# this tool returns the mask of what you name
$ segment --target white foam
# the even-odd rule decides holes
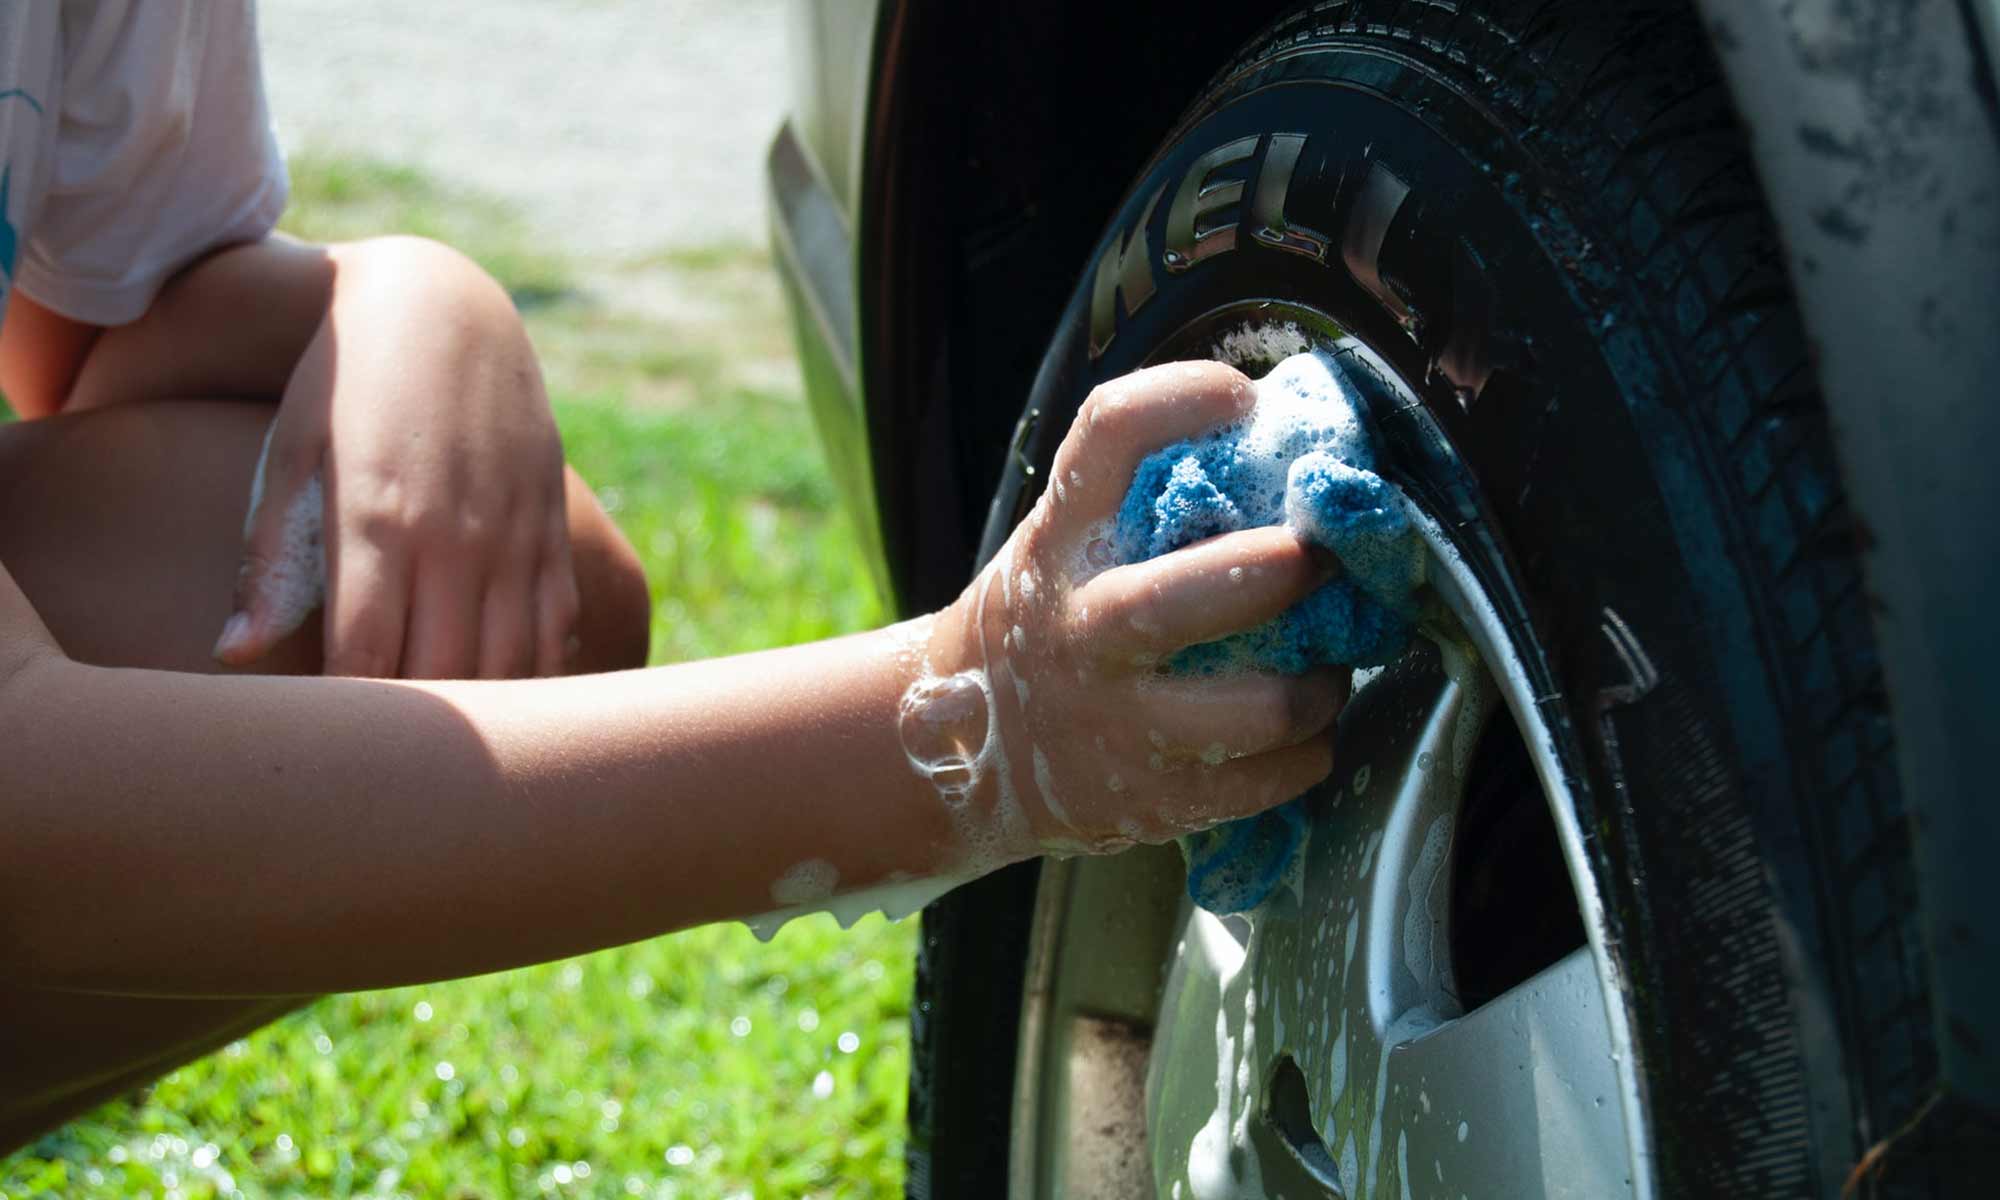
[[[311,613],[323,606],[326,588],[326,564],[323,533],[325,502],[321,476],[316,472],[289,500],[282,516],[278,546],[265,562],[256,586],[269,627],[280,638],[297,630]],[[248,540],[263,501],[267,465],[276,421],[267,432],[254,473],[243,535]]]
[[[1210,357],[1247,371],[1261,369],[1290,356],[1305,353],[1311,349],[1309,340],[1296,322],[1246,323],[1224,334],[1213,346]]]
[[[1107,519],[1095,523],[1083,533],[1079,541],[1080,548],[1069,572],[1071,586],[1077,588],[1118,563],[1114,547],[1115,523]]]
[[[919,911],[936,899],[973,878],[962,873],[917,879],[895,874],[879,884],[813,903],[795,905],[745,919],[744,923],[760,940],[768,942],[786,924],[795,919],[823,912],[832,915],[842,929],[852,928],[862,917],[878,912],[890,921],[899,921]]]
[[[1031,747],[1034,778],[1043,803],[1050,815],[1061,825],[1071,829],[1075,828],[1067,811],[1058,798],[1049,762],[1046,756],[1039,746]]]
[[[1438,955],[1434,944],[1436,930],[1441,926],[1445,914],[1434,910],[1444,899],[1439,886],[1439,875],[1451,842],[1454,821],[1451,812],[1443,812],[1431,822],[1418,855],[1406,879],[1408,898],[1402,937],[1405,967],[1423,995],[1435,990],[1434,984],[1441,978],[1445,992],[1451,992],[1449,955]]]
[[[771,897],[780,906],[793,906],[816,903],[829,899],[833,895],[839,879],[838,870],[828,861],[816,858],[806,860],[787,870],[771,887]]]

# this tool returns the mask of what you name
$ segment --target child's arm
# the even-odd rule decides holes
[[[396,237],[325,248],[271,238],[211,253],[173,278],[138,322],[99,331],[26,304],[0,328],[0,378],[28,412],[193,396],[279,400],[261,503],[249,525],[239,612],[217,647],[220,658],[237,665],[254,662],[294,628],[307,609],[283,603],[268,565],[281,560],[287,510],[317,475],[324,480],[328,569],[324,658],[330,674],[472,677],[559,672],[574,629],[576,598],[564,512],[561,448],[528,338],[505,292],[471,261],[435,243]],[[81,355],[67,364],[55,347],[81,347]]]
[[[1253,393],[1234,370],[1206,365],[1165,367],[1099,390],[1057,457],[1067,497],[1046,499],[965,595],[934,619],[840,640],[685,666],[555,681],[417,684],[347,680],[207,677],[83,667],[62,657],[17,589],[0,573],[0,811],[0,957],[14,978],[50,987],[180,995],[306,993],[436,978],[536,961],[778,905],[772,886],[808,859],[830,865],[842,892],[890,877],[978,872],[1052,848],[1104,849],[1131,837],[1152,842],[1289,799],[1325,775],[1344,681],[1332,674],[1190,682],[1160,678],[1149,665],[1176,647],[1267,619],[1304,594],[1324,571],[1284,529],[1252,530],[1090,577],[1090,543],[1146,450],[1242,413]],[[939,767],[956,755],[970,767],[919,773],[911,756]],[[80,751],[79,728],[113,731]]]

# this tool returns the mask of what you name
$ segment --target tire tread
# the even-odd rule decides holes
[[[1616,230],[1637,257],[1632,275],[1646,287],[1635,306],[1660,315],[1689,342],[1686,411],[1702,430],[1721,484],[1748,519],[1739,545],[1773,626],[1767,639],[1792,684],[1782,697],[1801,774],[1799,817],[1832,869],[1819,898],[1830,944],[1845,955],[1828,973],[1849,983],[1838,998],[1849,1017],[1859,1145],[1894,1129],[1927,1098],[1936,1072],[1908,818],[1896,777],[1882,672],[1858,563],[1857,524],[1842,493],[1828,425],[1785,266],[1736,116],[1688,4],[1660,0],[1610,6],[1587,0],[1474,5],[1444,0],[1328,0],[1294,11],[1217,73],[1211,96],[1282,49],[1332,38],[1376,38],[1420,46],[1460,67],[1470,88],[1529,128],[1592,126],[1610,151],[1582,169],[1577,190],[1599,197],[1596,226]],[[1911,1198],[1943,1194],[1922,1165],[1903,1159],[1862,1195]],[[1208,111],[1200,105],[1180,125],[1176,137]],[[1413,7],[1427,14],[1421,31],[1407,15]],[[1771,1180],[1775,1163],[1759,1163],[1760,1178]]]

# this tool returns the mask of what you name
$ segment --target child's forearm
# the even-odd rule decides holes
[[[69,662],[0,568],[0,814],[0,957],[14,978],[42,986],[182,994],[300,993],[430,979],[525,963],[912,876],[974,874],[1047,849],[1086,852],[1175,837],[1285,802],[1325,777],[1345,682],[1339,672],[1176,679],[1154,669],[1172,653],[1272,619],[1324,582],[1330,568],[1287,528],[1241,529],[1148,561],[1113,565],[1106,531],[1140,460],[1153,449],[1244,416],[1256,391],[1225,366],[1186,364],[1151,369],[1093,392],[1054,460],[1054,486],[965,593],[930,621],[840,640],[700,664],[555,681],[415,685],[351,680],[203,677],[85,667]]]
[[[8,751],[0,760],[11,817],[0,855],[0,949],[13,977],[55,987],[171,994],[308,993],[440,978],[536,961],[780,906],[772,885],[810,859],[829,865],[842,889],[958,867],[950,826],[933,790],[912,773],[897,738],[896,708],[916,665],[893,630],[719,661],[571,680],[492,684],[217,678],[87,668],[50,656],[18,672],[3,694]],[[107,730],[79,755],[77,729]]]

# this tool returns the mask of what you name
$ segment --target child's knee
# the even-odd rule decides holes
[[[579,648],[572,667],[577,674],[634,668],[645,665],[649,649],[651,614],[650,590],[636,551],[600,506],[589,488],[572,468],[566,472],[571,543],[580,598],[577,632]]]

